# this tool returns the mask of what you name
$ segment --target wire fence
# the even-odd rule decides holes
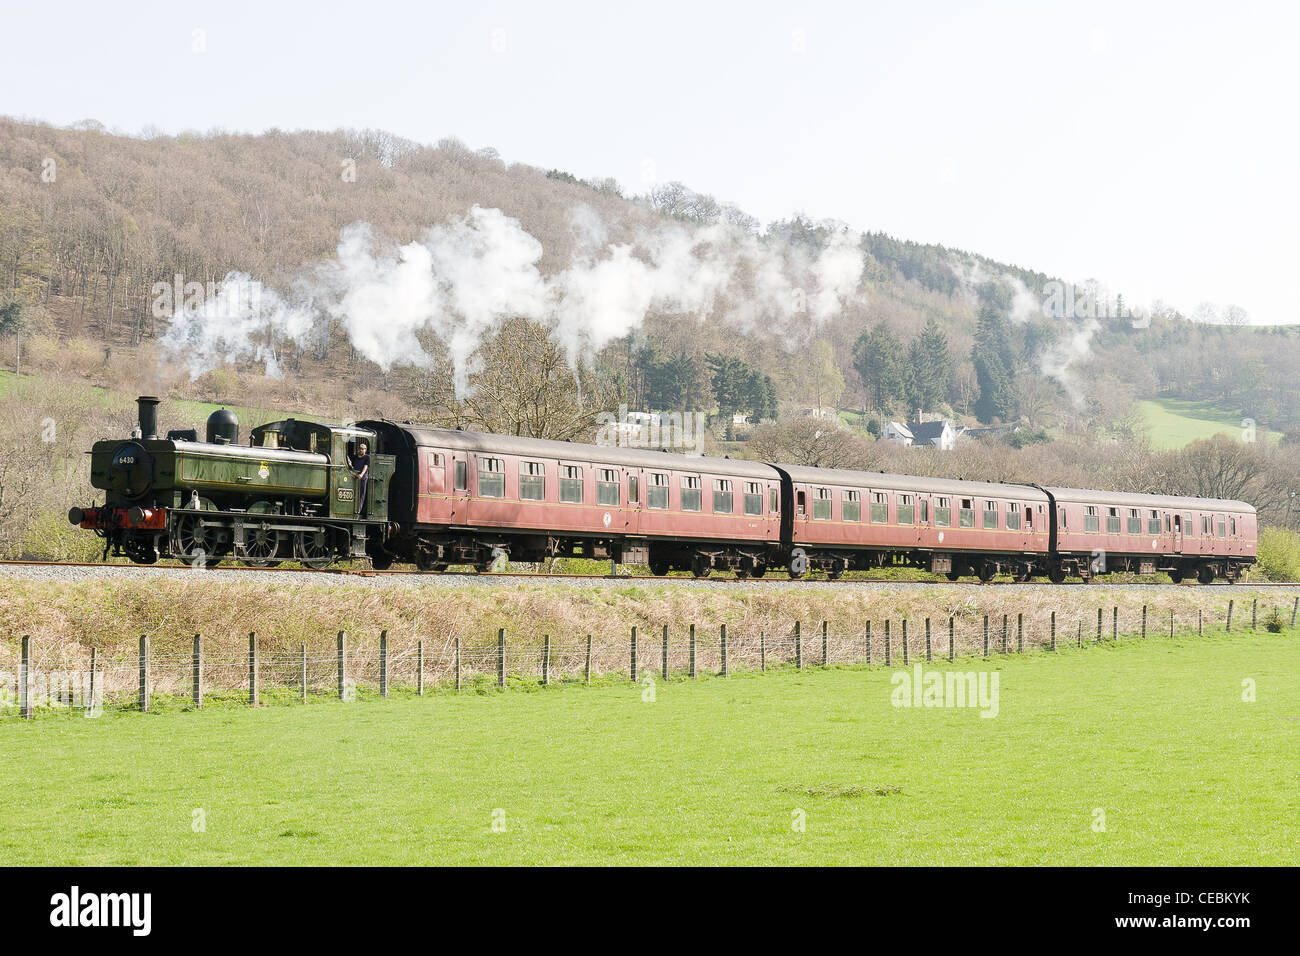
[[[474,637],[451,636],[441,640],[393,641],[386,630],[367,642],[339,631],[332,642],[264,650],[256,634],[249,634],[246,651],[209,650],[200,634],[184,652],[173,641],[159,654],[144,635],[132,653],[105,654],[72,640],[39,646],[23,636],[19,652],[0,662],[0,719],[65,714],[99,716],[107,710],[149,711],[295,703],[328,698],[355,699],[515,686],[617,680],[679,680],[749,671],[853,665],[898,666],[963,658],[1059,651],[1157,636],[1201,635],[1222,629],[1228,633],[1296,625],[1299,596],[1289,608],[1274,605],[1261,620],[1258,598],[1243,615],[1230,600],[1226,609],[1142,606],[1140,614],[1122,614],[1118,605],[1031,616],[1023,613],[864,620],[857,630],[795,620],[786,628],[735,633],[723,623],[704,629],[692,624],[655,631],[632,626],[625,635],[508,635],[504,629]]]

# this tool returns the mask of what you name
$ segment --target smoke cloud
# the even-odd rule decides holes
[[[579,206],[568,215],[574,250],[568,266],[548,276],[541,272],[542,243],[500,210],[475,206],[464,216],[431,226],[419,239],[399,246],[386,240],[364,222],[342,229],[334,257],[301,271],[282,292],[261,287],[244,274],[230,273],[218,294],[179,310],[162,342],[165,353],[186,366],[192,379],[225,362],[264,361],[268,374],[278,374],[277,342],[310,343],[331,325],[343,330],[356,350],[386,371],[397,364],[429,365],[419,333],[432,332],[447,346],[458,395],[467,392],[475,349],[507,318],[520,316],[547,323],[572,364],[640,328],[649,314],[660,313],[711,317],[744,330],[763,329],[796,342],[858,297],[864,261],[859,235],[839,229],[817,250],[766,240],[731,225],[666,224],[641,231],[631,243],[611,243],[605,223],[591,207]]]

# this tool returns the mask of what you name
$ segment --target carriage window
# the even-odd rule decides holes
[[[502,459],[488,458],[481,458],[479,462],[479,495],[483,497],[504,498],[504,463]]]
[[[466,462],[458,459],[455,463],[455,489],[460,491],[467,490],[467,473]]]
[[[1009,530],[1019,530],[1021,516],[1018,506],[1014,503],[1009,503],[1006,516],[1006,528]]]
[[[1171,530],[1171,516],[1167,513],[1166,513],[1163,520],[1165,533],[1169,533]]]
[[[871,492],[871,505],[870,520],[874,523],[884,523],[888,521],[888,501],[886,493],[882,492]]]
[[[612,469],[597,469],[597,505],[616,507],[620,504],[620,488],[618,471]]]
[[[974,528],[974,518],[973,499],[960,499],[961,505],[959,512],[959,527],[966,528]]]
[[[1208,516],[1202,516],[1201,523],[1201,535],[1208,536],[1212,534],[1212,525],[1211,523],[1212,519]]]
[[[564,503],[582,503],[584,499],[582,466],[560,465],[560,501]]]
[[[697,512],[701,510],[701,479],[697,476],[684,476],[681,480],[681,510]]]
[[[639,477],[634,475],[629,475],[629,504],[634,504],[639,503]]]
[[[773,513],[779,513],[779,494],[778,489],[772,488],[770,491],[770,511]]]
[[[813,516],[814,520],[830,520],[832,509],[831,498],[831,491],[827,488],[817,488],[814,495]]]
[[[846,490],[842,492],[841,514],[842,520],[848,522],[859,522],[861,517],[861,511],[860,492],[855,490]]]
[[[1226,526],[1224,516],[1217,516],[1217,536],[1221,538],[1226,537]]]
[[[999,525],[999,502],[987,500],[984,502],[983,519],[983,528],[988,529],[997,529]]]
[[[929,498],[923,498],[920,502],[920,519],[922,524],[927,524],[929,520]]]
[[[746,482],[743,501],[744,515],[762,515],[762,499],[761,486],[759,482]]]
[[[1229,520],[1229,535],[1236,538],[1237,532],[1235,517],[1231,517]]]
[[[523,461],[520,464],[519,495],[521,500],[545,500],[545,478],[544,463]]]
[[[652,473],[649,476],[647,496],[647,506],[652,509],[667,509],[669,505],[669,498],[668,475],[664,473]]]
[[[1109,508],[1107,515],[1107,533],[1115,534],[1120,532],[1121,524],[1118,508]]]
[[[1099,516],[1097,506],[1087,506],[1085,510],[1085,531],[1090,532],[1095,532],[1099,531]]]
[[[935,520],[936,526],[946,527],[950,526],[950,498],[946,497],[940,497],[936,499]]]
[[[1060,528],[1067,528],[1067,513],[1066,508],[1062,506],[1063,507],[1058,507],[1058,523]]]
[[[912,495],[903,494],[899,496],[896,512],[896,519],[898,524],[904,524],[909,525],[914,523],[915,512],[914,499]]]
[[[1161,529],[1161,522],[1159,512],[1155,510],[1150,510],[1148,518],[1148,534],[1159,534]]]
[[[731,514],[733,506],[732,483],[729,479],[714,479],[713,508],[714,513]]]
[[[1141,523],[1138,509],[1129,509],[1127,520],[1127,534],[1141,534]]]

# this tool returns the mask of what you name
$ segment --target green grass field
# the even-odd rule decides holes
[[[1235,438],[1241,438],[1243,434],[1242,416],[1210,403],[1172,399],[1138,401],[1139,412],[1148,427],[1153,446],[1160,449],[1181,448],[1198,439],[1208,438],[1220,433],[1225,433]],[[1257,441],[1276,441],[1281,434],[1261,427],[1256,432]]]
[[[7,810],[0,818],[0,862],[7,864],[638,864],[1295,864],[1300,861],[1300,823],[1295,812],[1300,763],[1300,635],[1293,631],[1138,642],[933,666],[998,670],[1000,712],[990,720],[976,710],[892,707],[891,670],[858,668],[793,670],[660,684],[651,703],[630,683],[408,697],[146,715],[111,713],[97,720],[64,716],[0,722]],[[1258,701],[1243,702],[1244,679],[1254,680]]]

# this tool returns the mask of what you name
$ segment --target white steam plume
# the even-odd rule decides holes
[[[639,328],[650,312],[710,316],[744,329],[764,328],[797,339],[857,298],[864,259],[858,235],[837,229],[816,255],[780,242],[768,242],[729,224],[694,226],[669,224],[641,231],[631,243],[612,243],[597,212],[582,205],[569,214],[575,249],[568,267],[546,277],[539,271],[542,244],[502,211],[474,206],[467,215],[431,227],[417,240],[398,247],[379,238],[365,222],[343,229],[335,257],[300,273],[284,294],[262,289],[256,297],[232,291],[251,285],[247,276],[231,272],[221,293],[196,307],[180,310],[162,341],[165,351],[186,364],[192,378],[221,363],[254,359],[276,368],[275,343],[287,340],[304,343],[321,334],[322,321],[334,320],[361,354],[386,370],[399,363],[429,364],[416,333],[432,331],[448,348],[458,394],[466,393],[474,350],[504,319],[520,316],[547,323],[572,363]]]

